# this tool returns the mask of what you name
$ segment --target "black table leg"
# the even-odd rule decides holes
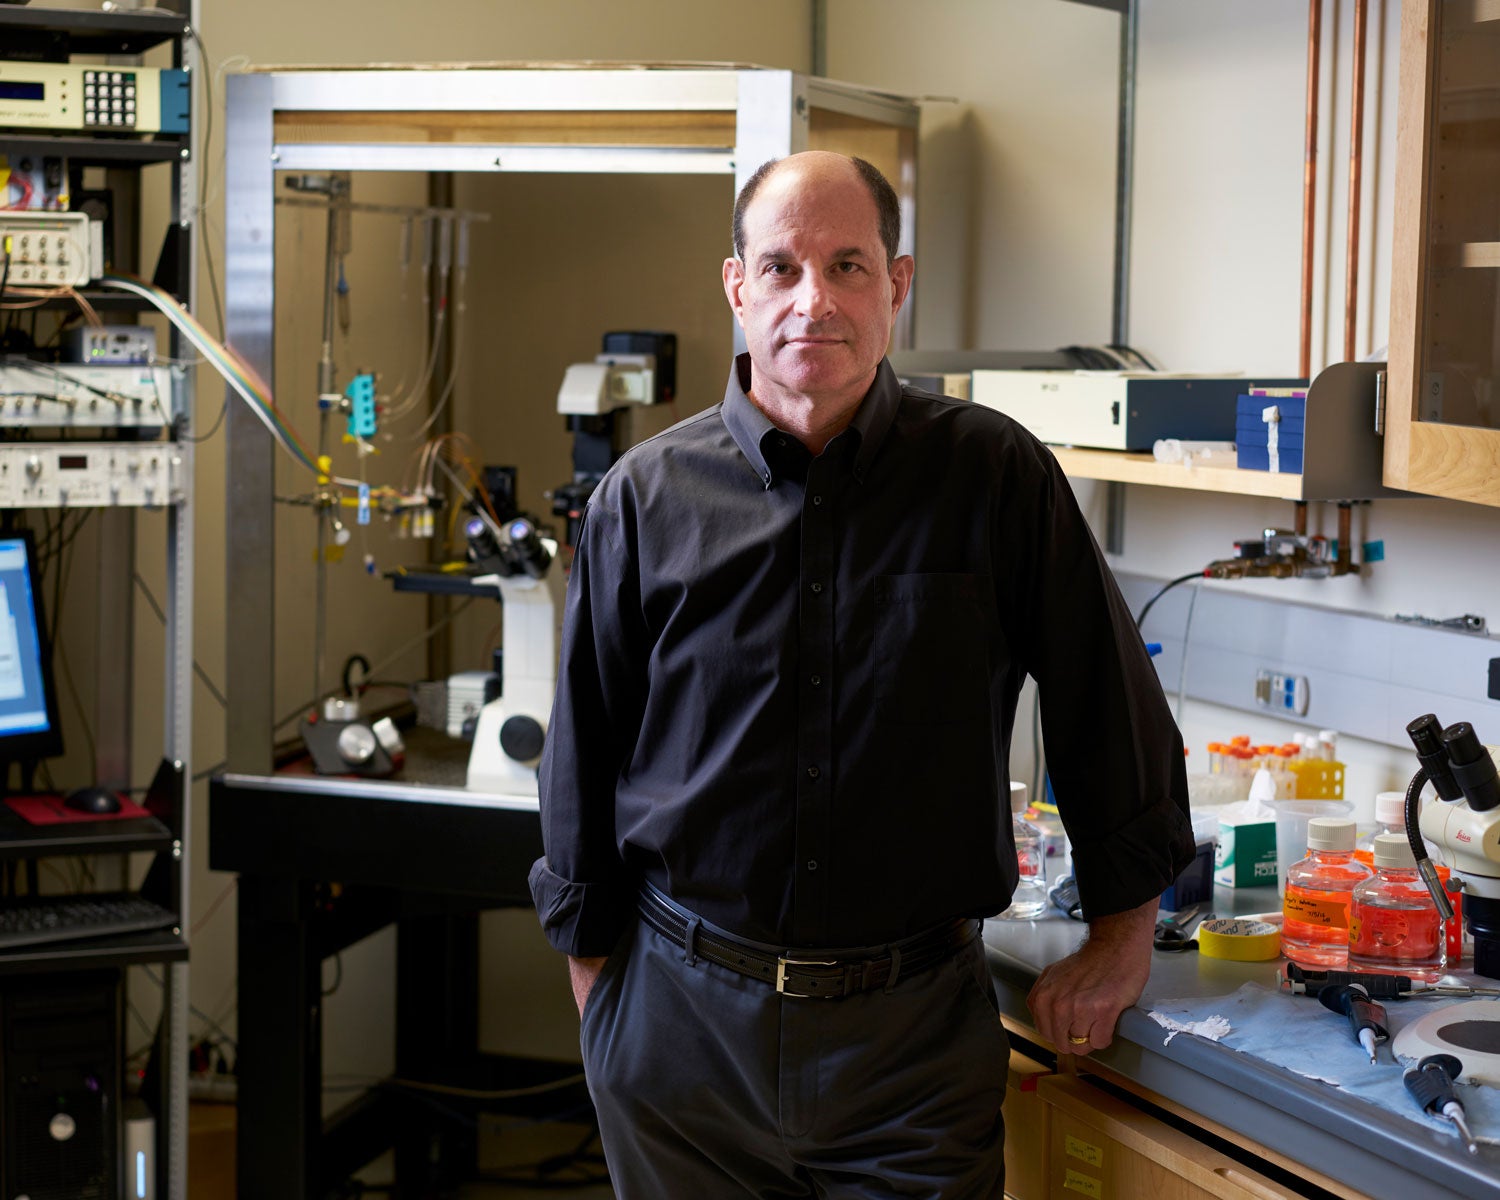
[[[241,875],[238,888],[238,1032],[237,1194],[244,1200],[320,1200],[318,1171],[321,1130],[321,957],[311,923],[313,884],[275,877]]]
[[[450,1084],[472,1082],[478,1061],[478,915],[472,914],[415,916],[400,919],[397,928],[396,1069],[398,1078]],[[473,1175],[477,1166],[477,1132],[457,1121],[440,1119],[432,1107],[412,1101],[403,1108],[409,1114],[396,1143],[396,1184],[399,1197],[419,1197],[434,1184],[445,1188]],[[460,1100],[433,1096],[450,1108],[472,1114],[473,1105]]]

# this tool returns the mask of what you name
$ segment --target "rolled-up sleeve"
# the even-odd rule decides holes
[[[539,795],[544,853],[529,872],[533,899],[546,936],[556,949],[579,958],[609,954],[634,908],[635,886],[622,863],[615,834],[615,792],[639,728],[645,673],[637,579],[614,514],[591,505],[585,512],[568,586],[557,687],[539,771]]]
[[[1136,624],[1053,456],[1037,445],[1042,476],[1033,540],[1025,549],[1024,581],[1018,589],[1017,614],[1031,634],[1025,665],[1038,684],[1048,774],[1072,848],[1076,881],[1085,916],[1091,919],[1134,908],[1162,892],[1193,859],[1194,847],[1188,808],[1183,742]]]

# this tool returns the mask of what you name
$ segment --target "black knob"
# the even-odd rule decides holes
[[[503,723],[500,733],[501,748],[508,757],[518,762],[528,763],[540,757],[544,745],[545,735],[540,723],[530,716],[512,716]]]

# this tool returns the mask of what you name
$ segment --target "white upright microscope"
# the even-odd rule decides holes
[[[529,518],[518,516],[498,528],[487,516],[472,518],[465,527],[474,559],[488,573],[475,580],[496,585],[503,607],[502,694],[484,705],[479,712],[467,770],[467,789],[515,797],[537,804],[538,788],[536,769],[541,755],[555,687],[556,657],[556,615],[555,580],[550,568],[557,551],[557,542],[539,535]]]
[[[557,573],[549,571],[558,549],[557,541],[541,537],[530,519],[520,515],[500,526],[486,513],[480,513],[466,525],[471,557],[485,573],[475,583],[495,582],[504,607],[502,692],[479,710],[465,785],[471,790],[523,798],[535,806],[538,796],[537,766],[542,752],[556,681]],[[592,362],[569,365],[557,395],[557,407],[574,439],[572,480],[552,490],[553,514],[565,518],[567,539],[572,545],[589,495],[621,452],[615,418],[626,408],[670,402],[675,390],[676,335],[662,332],[618,331],[604,334],[602,351]]]

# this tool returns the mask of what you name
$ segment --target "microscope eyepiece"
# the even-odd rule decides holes
[[[1453,775],[1473,811],[1482,812],[1500,807],[1500,776],[1488,751],[1480,741],[1471,724],[1467,722],[1459,722],[1443,730],[1441,735],[1451,766]]]
[[[1428,713],[1408,723],[1407,732],[1413,743],[1423,770],[1433,784],[1441,800],[1450,802],[1464,799],[1464,791],[1454,776],[1448,751],[1444,744],[1441,724],[1435,714]]]
[[[1440,739],[1442,726],[1435,714],[1428,713],[1411,721],[1406,728],[1408,734],[1419,754],[1427,754],[1439,751],[1443,748]]]
[[[1483,755],[1485,752],[1470,722],[1458,722],[1442,730],[1441,737],[1451,761],[1457,766],[1470,764]]]

